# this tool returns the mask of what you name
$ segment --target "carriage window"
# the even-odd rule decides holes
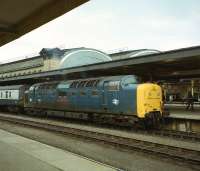
[[[9,98],[11,98],[11,92],[9,92]]]
[[[6,91],[6,98],[8,98],[8,91]]]
[[[1,99],[3,97],[3,93],[1,91]]]
[[[119,89],[119,85],[120,81],[110,81],[108,84],[108,90],[111,91],[118,91]]]

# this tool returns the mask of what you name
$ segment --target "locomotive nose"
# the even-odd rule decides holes
[[[161,87],[156,84],[146,83],[139,85],[137,89],[137,109],[138,117],[143,118],[147,117],[148,116],[153,114],[151,113],[157,113],[156,116],[159,112],[161,115],[162,111],[162,92]]]

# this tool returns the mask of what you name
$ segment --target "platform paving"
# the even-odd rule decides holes
[[[66,171],[113,171],[117,170],[117,169],[107,165],[102,164],[81,156],[47,145],[15,134],[10,133],[6,131],[0,129],[0,171]]]

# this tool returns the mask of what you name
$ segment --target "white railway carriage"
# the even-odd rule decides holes
[[[15,111],[23,108],[24,102],[24,95],[25,87],[27,86],[21,85],[13,85],[11,86],[0,86],[0,104],[1,108],[6,108],[11,111]]]

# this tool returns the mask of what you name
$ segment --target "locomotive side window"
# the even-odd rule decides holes
[[[76,93],[74,92],[72,92],[71,95],[76,95]]]
[[[66,92],[60,91],[58,93],[59,96],[66,96],[68,94]]]
[[[123,86],[127,86],[131,85],[139,83],[138,82],[137,78],[138,79],[137,77],[125,77],[127,78],[123,79],[122,84]]]
[[[81,97],[82,96],[86,95],[86,93],[82,91],[80,93]]]
[[[118,91],[119,89],[119,87],[120,83],[119,85],[120,81],[110,81],[108,84],[108,90],[111,91]]]
[[[98,91],[92,91],[92,96],[98,96]]]

